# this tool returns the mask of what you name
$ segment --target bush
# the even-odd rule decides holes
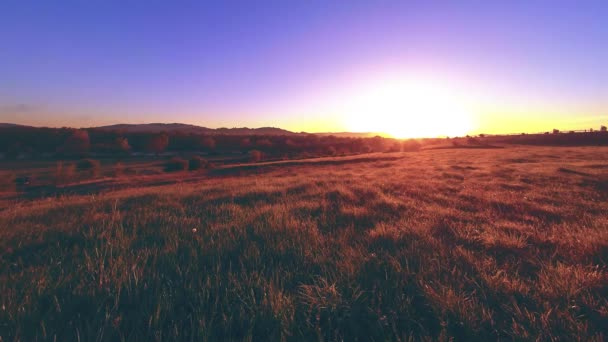
[[[90,159],[83,159],[79,161],[78,161],[76,165],[77,169],[80,171],[87,171],[100,168],[100,163],[98,160]]]
[[[124,176],[125,172],[125,167],[123,163],[119,162],[118,162],[114,165],[113,172],[114,177],[120,177]]]
[[[209,167],[209,163],[204,159],[199,156],[194,156],[196,157],[192,157],[189,161],[189,170],[197,170],[204,169]]]
[[[402,146],[403,144],[397,141],[398,142],[394,142],[385,152],[401,152],[402,150]]]
[[[335,156],[337,153],[337,151],[335,147],[333,146],[328,146],[327,149],[327,154],[331,156]]]
[[[100,162],[97,160],[86,158],[88,159],[83,159],[79,161],[76,163],[76,167],[78,171],[86,172],[90,173],[91,176],[95,176],[98,175],[100,168]]]
[[[405,141],[402,143],[402,151],[407,152],[418,151],[420,150],[422,146],[420,142],[414,139],[410,139]]]
[[[249,152],[250,160],[253,162],[258,162],[262,160],[263,155],[261,151],[257,150],[252,150],[250,151]]]
[[[75,172],[76,166],[72,163],[66,164],[62,161],[58,161],[57,164],[55,174],[55,185],[63,185],[69,183],[70,181],[74,181],[75,176]]]
[[[68,155],[81,156],[86,155],[89,151],[91,145],[89,136],[88,131],[84,130],[74,130],[71,135],[64,143],[61,149],[62,152]]]
[[[372,152],[372,148],[368,145],[363,145],[361,149],[361,153],[370,153]]]
[[[467,143],[471,145],[481,145],[481,143],[477,138],[471,137],[467,137]]]
[[[183,171],[188,169],[189,163],[187,160],[178,157],[174,157],[165,163],[165,172]]]

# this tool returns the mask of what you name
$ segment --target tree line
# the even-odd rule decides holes
[[[249,154],[258,152],[268,156],[329,155],[410,150],[420,148],[416,141],[402,141],[378,136],[366,138],[323,136],[311,134],[277,135],[209,135],[179,132],[141,133],[126,132],[96,129],[11,127],[9,128],[0,128],[0,152],[8,159],[28,156],[33,158],[37,156],[58,157],[83,157],[91,155],[129,155],[135,153],[146,153],[158,155],[167,152],[179,153],[184,152],[196,152],[212,155],[217,155],[237,153]]]

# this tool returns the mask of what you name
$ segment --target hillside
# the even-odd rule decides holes
[[[32,127],[30,126],[22,125],[10,123],[0,123],[0,128],[9,128],[28,127]]]

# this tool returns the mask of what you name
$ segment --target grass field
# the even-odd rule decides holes
[[[184,173],[171,174],[174,184],[106,189],[98,193],[0,202],[0,340],[238,340],[392,340],[427,339],[488,340],[505,339],[528,340],[605,340],[608,333],[608,147],[509,147],[502,149],[448,149],[293,162],[233,166],[194,176]],[[134,178],[129,183],[142,185],[141,179]]]

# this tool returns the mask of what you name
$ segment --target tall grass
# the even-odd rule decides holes
[[[77,196],[27,202],[0,210],[0,334],[7,340],[159,340],[164,339],[195,340],[400,340],[419,339],[494,340],[499,339],[538,340],[604,340],[608,331],[608,211],[606,183],[608,149],[531,149],[500,152],[475,150],[404,153],[402,159],[339,165],[290,165],[245,176],[216,178],[196,184],[122,190],[94,196]],[[581,172],[573,173],[558,172],[561,167]]]

